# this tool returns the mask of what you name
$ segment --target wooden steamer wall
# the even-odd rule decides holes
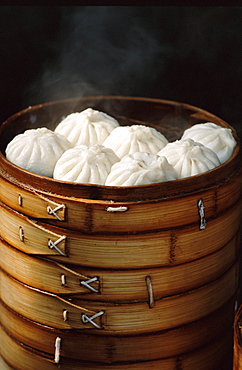
[[[241,370],[242,368],[242,306],[241,304],[236,314],[234,322],[234,355],[233,366],[233,370]]]
[[[212,121],[224,127],[229,127],[223,120],[201,109],[173,102],[151,99],[115,97],[95,97],[55,102],[30,108],[13,116],[1,126],[0,186],[1,202],[0,212],[1,290],[0,318],[1,369],[33,370],[38,368],[47,370],[58,369],[116,369],[156,369],[169,370],[177,369],[232,369],[233,345],[233,325],[238,286],[239,231],[241,219],[241,155],[239,142],[231,159],[222,166],[199,176],[167,183],[129,188],[120,188],[59,182],[24,171],[7,161],[4,155],[5,146],[14,136],[28,128],[47,126],[52,129],[64,115],[90,107],[103,111],[117,118],[121,124],[146,124],[156,128],[171,140],[178,139],[184,129],[198,122]]]

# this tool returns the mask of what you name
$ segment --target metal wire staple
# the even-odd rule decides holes
[[[60,360],[60,354],[61,342],[61,338],[59,337],[57,337],[55,343],[55,356],[54,360],[56,364],[57,363],[58,364]]]
[[[206,221],[204,213],[204,205],[202,199],[199,199],[197,205],[198,203],[198,207],[200,219],[200,230],[202,230],[206,228]]]

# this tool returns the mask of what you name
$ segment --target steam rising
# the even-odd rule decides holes
[[[153,32],[143,25],[135,7],[79,7],[69,13],[68,7],[63,9],[61,24],[61,31],[58,42],[54,47],[59,48],[55,52],[58,57],[44,66],[44,70],[31,87],[32,92],[36,86],[35,96],[38,102],[48,101],[77,96],[94,95],[119,95],[131,95],[137,92],[137,86],[153,81],[156,77],[156,71],[161,69],[163,57],[168,51],[165,46],[161,46]]]
[[[105,95],[143,96],[185,102],[203,108],[221,117],[238,127],[241,133],[241,54],[241,7],[173,6],[79,6],[55,7],[26,7],[21,13],[18,7],[10,7],[8,15],[4,14],[2,18],[2,35],[8,36],[2,48],[6,56],[1,61],[5,67],[1,76],[3,91],[1,96],[6,118],[11,114],[14,101],[16,111],[27,106],[49,101],[80,96]]]

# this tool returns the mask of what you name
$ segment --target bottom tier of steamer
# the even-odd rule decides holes
[[[195,322],[165,331],[133,335],[108,335],[77,330],[58,330],[54,328],[45,326],[27,319],[18,314],[2,303],[0,307],[0,311],[3,323],[0,336],[1,342],[1,354],[7,365],[17,369],[29,370],[39,368],[49,370],[58,368],[65,369],[163,369],[171,370],[176,369],[221,369],[227,370],[231,368],[233,352],[231,328],[233,324],[234,302],[235,297],[233,297],[219,309],[211,314]],[[60,352],[56,346],[58,340],[60,344]]]
[[[2,345],[2,365],[1,369],[22,369],[27,370],[38,369],[53,370],[58,368],[67,370],[86,369],[86,370],[97,369],[103,370],[110,369],[120,370],[124,369],[147,370],[173,370],[177,369],[216,370],[227,370],[231,368],[233,352],[232,349],[232,339],[231,328],[224,328],[219,335],[205,345],[190,352],[167,358],[159,358],[155,360],[143,361],[125,361],[107,364],[94,361],[89,361],[77,360],[65,357],[61,357],[61,361],[57,364],[53,356],[47,353],[39,351],[32,347],[26,345],[15,338],[2,326],[0,329],[0,337]],[[92,346],[93,359],[95,359],[95,354],[97,347],[94,336]],[[135,336],[131,341],[134,345],[137,338]],[[230,315],[229,310],[226,315]]]
[[[236,252],[232,259],[232,264],[217,278],[201,286],[191,290],[155,301],[152,307],[146,302],[129,301],[125,303],[119,302],[102,302],[89,300],[77,295],[65,297],[37,289],[18,280],[10,274],[2,269],[0,274],[2,299],[0,304],[1,328],[0,335],[2,363],[1,369],[33,370],[38,368],[48,370],[61,369],[65,370],[86,369],[111,369],[115,370],[130,369],[144,370],[149,369],[174,370],[178,369],[199,370],[225,370],[232,369],[233,347],[233,334],[232,330],[238,287],[238,273],[239,265]],[[82,323],[82,308],[84,304],[96,312],[101,308],[105,310],[106,319],[101,330]],[[68,321],[63,320],[63,313],[69,301],[74,304],[73,311],[68,307]],[[15,249],[2,240],[0,250]],[[154,330],[162,325],[167,328],[163,330]],[[6,263],[6,257],[3,252],[3,268]],[[233,249],[237,250],[239,238],[235,238],[237,242]],[[137,327],[136,332],[128,328]],[[18,270],[15,258],[15,266],[14,270]],[[74,324],[77,328],[71,329]],[[89,312],[86,317],[91,317]],[[115,330],[116,325],[120,330]],[[75,316],[74,320],[71,315]]]
[[[80,361],[76,361],[68,359],[63,359],[62,365],[56,366],[51,359],[40,353],[36,353],[33,349],[27,348],[20,343],[17,343],[4,332],[1,338],[18,356],[18,359],[14,361],[10,359],[10,363],[14,363],[14,368],[8,361],[3,359],[3,365],[2,370],[11,369],[22,369],[27,370],[38,369],[53,370],[57,368],[60,368],[68,370],[76,370],[80,369],[91,370],[93,369],[108,370],[112,369],[117,370],[127,369],[138,370],[173,370],[177,369],[216,370],[229,370],[231,362],[229,362],[227,351],[226,351],[228,344],[231,340],[231,332],[228,333],[221,338],[217,338],[216,342],[211,343],[207,346],[199,350],[189,354],[185,355],[180,358],[171,358],[153,361],[138,363],[112,364],[112,365],[93,363],[93,364]]]

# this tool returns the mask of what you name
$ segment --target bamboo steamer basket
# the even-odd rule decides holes
[[[1,349],[3,367],[23,370],[39,368],[47,369],[124,369],[228,369],[232,367],[232,325],[238,288],[239,231],[241,220],[241,187],[242,179],[240,143],[235,131],[223,120],[201,109],[184,104],[156,99],[120,97],[92,97],[54,102],[29,108],[9,118],[0,128],[0,161],[1,273],[1,342],[5,344]],[[170,140],[178,139],[186,128],[196,123],[210,121],[231,129],[238,144],[232,157],[220,167],[197,176],[171,182],[128,188],[68,183],[36,175],[21,169],[9,162],[4,155],[6,144],[17,134],[27,129],[45,126],[53,129],[61,118],[74,111],[81,111],[89,106],[114,116],[122,125],[143,124],[156,128]]]

